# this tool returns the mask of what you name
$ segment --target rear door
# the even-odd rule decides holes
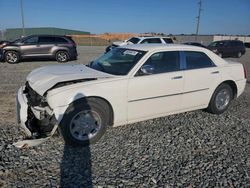
[[[39,50],[41,55],[51,55],[52,53],[52,49],[55,44],[55,37],[51,36],[40,36],[39,39],[38,44]]]
[[[181,53],[185,65],[184,78],[183,101],[183,109],[187,109],[191,108],[200,107],[208,105],[211,96],[214,91],[216,86],[220,83],[221,78],[220,74],[220,70],[205,53],[201,52],[191,51],[185,51]]]

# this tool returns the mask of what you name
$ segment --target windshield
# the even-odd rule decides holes
[[[143,51],[135,50],[119,48],[116,48],[103,55],[98,59],[93,62],[90,66],[91,68],[104,72],[111,74],[118,75],[127,75],[128,73],[134,66],[144,55],[147,52]]]
[[[11,42],[12,43],[20,43],[24,41],[27,37],[22,37],[24,38],[19,38]]]
[[[134,44],[136,44],[141,40],[138,38],[134,37],[128,40],[128,41]]]
[[[214,47],[223,46],[224,42],[220,41],[215,41],[217,42],[213,42],[208,46]]]

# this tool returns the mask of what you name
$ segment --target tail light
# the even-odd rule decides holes
[[[244,78],[247,79],[247,71],[245,65],[243,63],[244,74]]]

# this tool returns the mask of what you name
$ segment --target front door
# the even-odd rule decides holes
[[[168,113],[177,111],[181,109],[181,105],[182,97],[181,95],[183,87],[183,71],[180,71],[180,60],[178,51],[168,51],[164,52],[159,52],[152,54],[139,70],[134,77],[131,78],[128,83],[128,123],[163,116]]]

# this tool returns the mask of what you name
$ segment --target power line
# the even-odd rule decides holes
[[[25,30],[24,17],[23,6],[23,2],[24,1],[20,0],[20,7],[21,11],[22,25],[22,35],[25,36]]]
[[[199,33],[200,19],[202,9],[203,11],[202,6],[202,0],[199,0],[198,5],[199,5],[198,16],[196,17],[197,19],[196,32],[196,40]]]

